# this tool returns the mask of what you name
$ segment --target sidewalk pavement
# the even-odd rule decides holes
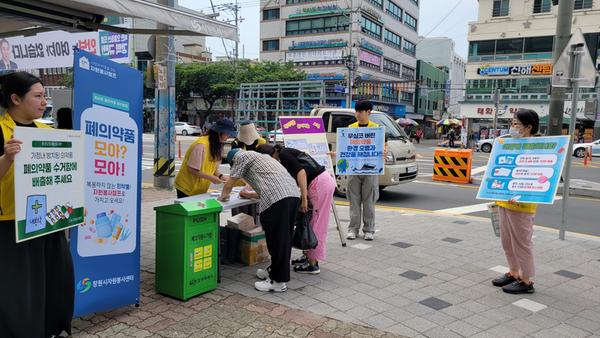
[[[128,308],[75,320],[76,336],[117,336],[198,337],[208,336],[299,337],[374,337],[378,336],[435,337],[600,337],[600,238],[567,233],[566,241],[559,241],[556,231],[535,227],[534,241],[537,275],[535,279],[536,294],[527,295],[510,295],[491,285],[491,280],[506,270],[506,263],[498,238],[493,235],[489,220],[476,217],[443,215],[406,209],[383,207],[377,209],[377,232],[374,241],[355,240],[342,247],[331,217],[328,241],[328,259],[321,264],[321,275],[304,275],[293,273],[286,293],[263,293],[253,290],[255,268],[238,265],[224,265],[222,272],[222,282],[216,291],[182,302],[158,295],[153,291],[154,255],[154,206],[171,203],[175,194],[145,189],[142,210],[142,298],[140,309]],[[338,209],[343,225],[348,223],[348,207],[341,205]]]

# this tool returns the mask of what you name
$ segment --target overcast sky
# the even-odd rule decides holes
[[[478,0],[420,0],[420,8],[418,34],[422,36],[431,37],[450,37],[456,42],[456,51],[461,57],[466,58],[468,45],[467,36],[468,22],[475,21],[477,17]],[[245,19],[240,25],[241,36],[240,51],[240,58],[243,53],[246,58],[258,58],[259,52],[259,40],[260,0],[238,0],[238,4],[242,7],[239,15]],[[179,0],[179,5],[207,13],[212,13],[209,1],[187,0]],[[214,56],[226,55],[221,39],[213,38],[207,38],[207,44]],[[233,13],[221,10],[216,10],[221,14],[219,20],[233,19]],[[213,0],[214,6],[235,2],[235,0]],[[224,40],[227,51],[232,54],[234,42]]]

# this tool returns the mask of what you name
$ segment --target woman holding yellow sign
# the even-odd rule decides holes
[[[70,335],[74,301],[74,280],[72,260],[64,232],[56,232],[19,243],[15,243],[15,213],[14,160],[21,150],[22,142],[12,137],[15,127],[49,128],[35,120],[41,118],[46,107],[45,91],[40,79],[26,72],[15,72],[0,77],[0,106],[7,110],[0,115],[0,268],[3,276],[0,280],[0,337],[49,337],[61,334],[64,330]]]

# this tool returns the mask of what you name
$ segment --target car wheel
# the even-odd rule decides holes
[[[335,175],[336,180],[336,184],[335,195],[339,196],[340,197],[346,197],[347,189],[347,175]]]
[[[481,148],[482,151],[487,153],[491,152],[492,146],[491,144],[487,143],[486,143],[482,145]]]
[[[187,136],[188,134],[187,130],[183,129],[181,133],[183,136]]]
[[[575,156],[579,158],[583,158],[584,157],[586,152],[584,148],[577,148],[574,153]]]

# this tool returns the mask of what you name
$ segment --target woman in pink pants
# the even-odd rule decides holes
[[[532,203],[521,203],[513,199],[495,203],[499,205],[500,225],[500,235],[502,244],[509,267],[509,272],[493,280],[492,285],[502,288],[504,292],[514,294],[531,293],[535,291],[531,278],[535,273],[532,238],[534,221],[537,205]],[[533,137],[539,132],[539,117],[535,111],[527,109],[519,109],[514,115],[510,131],[512,138]]]
[[[314,249],[305,251],[301,258],[293,260],[294,267],[294,271],[300,273],[316,274],[320,273],[319,261],[326,259],[326,249],[327,233],[329,221],[329,212],[332,204],[333,196],[336,185],[335,181],[331,174],[326,171],[325,167],[319,164],[309,155],[299,150],[278,145],[273,146],[269,144],[265,144],[257,147],[256,151],[265,154],[269,155],[280,161],[290,174],[296,180],[301,192],[301,204],[299,210],[301,212],[307,212],[312,208],[312,216],[311,225],[318,241],[318,246]]]

